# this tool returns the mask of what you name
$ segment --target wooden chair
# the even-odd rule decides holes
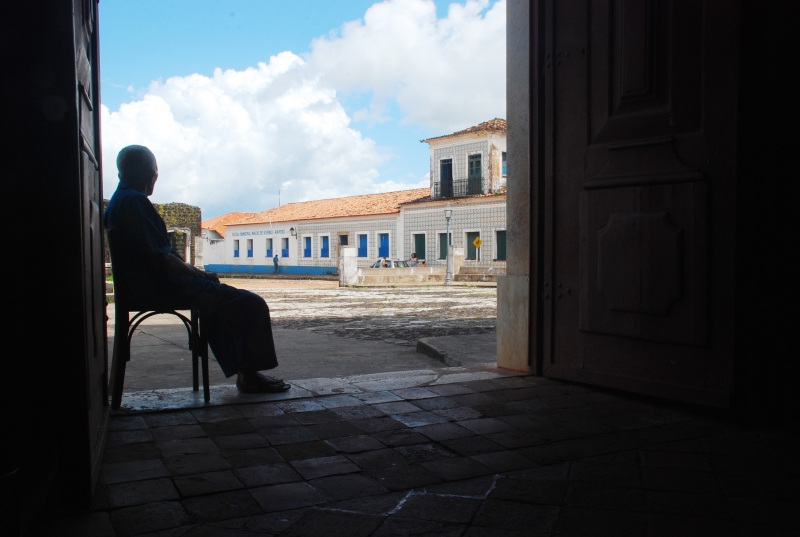
[[[208,366],[208,340],[203,328],[203,319],[198,309],[193,309],[186,304],[168,304],[168,306],[142,303],[136,295],[136,291],[128,286],[122,274],[114,268],[114,252],[115,234],[113,230],[108,230],[108,244],[112,262],[112,273],[114,281],[115,312],[114,341],[112,364],[110,377],[112,400],[112,409],[118,409],[121,403],[126,365],[130,358],[130,345],[134,332],[143,321],[155,315],[164,314],[174,315],[180,319],[187,330],[192,357],[193,391],[199,391],[198,361],[202,363],[204,397],[205,403],[210,401]],[[179,310],[190,310],[190,319],[180,313]]]

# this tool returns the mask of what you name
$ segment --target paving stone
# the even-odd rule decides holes
[[[326,443],[333,447],[336,451],[346,453],[356,453],[379,449],[385,447],[382,443],[372,437],[364,435],[350,436],[326,440]]]
[[[110,446],[106,448],[103,459],[103,463],[116,463],[129,462],[152,459],[157,459],[161,457],[161,454],[153,441],[148,443],[132,444],[128,444],[116,446]]]
[[[389,468],[406,466],[410,464],[404,457],[392,449],[378,449],[361,453],[349,454],[347,457],[364,470],[369,472]]]
[[[151,428],[160,427],[165,427],[179,425],[197,424],[197,421],[190,411],[176,411],[174,412],[170,412],[145,415],[143,418]]]
[[[476,433],[477,434],[484,435],[506,431],[513,430],[515,429],[510,425],[494,418],[481,418],[461,421],[457,424]]]
[[[431,424],[444,423],[448,421],[448,419],[429,412],[419,411],[414,413],[393,415],[390,417],[409,427],[418,427]]]
[[[109,502],[107,486],[99,482],[95,487],[90,506],[88,510],[93,512],[96,511],[105,511],[109,509]]]
[[[529,432],[516,430],[510,430],[503,432],[485,435],[486,438],[508,449],[514,449],[536,445],[544,444],[546,441]]]
[[[110,507],[115,508],[124,507],[162,501],[175,500],[179,499],[178,493],[175,489],[171,480],[167,478],[161,478],[152,480],[138,481],[109,485],[108,490],[109,503]]]
[[[350,473],[361,471],[359,467],[345,457],[337,455],[337,456],[322,457],[291,462],[292,466],[307,480],[334,475]]]
[[[455,497],[432,494],[411,494],[400,508],[391,514],[401,517],[464,524],[470,521],[481,504],[481,499]]]
[[[241,490],[239,491],[225,492],[211,495],[185,499],[181,502],[194,522],[205,522],[216,521],[261,514],[262,510],[248,491]]]
[[[642,466],[657,468],[671,468],[695,470],[706,471],[712,471],[708,458],[705,454],[668,451],[655,451],[643,450],[639,452]]]
[[[241,527],[249,531],[261,534],[278,535],[302,517],[308,510],[304,508],[293,510],[277,513],[273,513],[248,517],[245,522]]]
[[[468,407],[456,407],[456,408],[437,410],[431,411],[435,414],[451,421],[461,421],[481,418],[483,414]]]
[[[378,495],[327,503],[325,505],[325,509],[334,509],[359,513],[382,515],[386,515],[394,509],[406,496],[408,492],[402,491],[400,492],[392,492]]]
[[[264,512],[273,512],[294,509],[324,503],[326,500],[322,494],[307,483],[303,482],[298,483],[282,484],[255,489],[251,489],[250,493],[262,508]]]
[[[546,466],[536,466],[522,470],[503,473],[504,477],[509,477],[519,479],[530,479],[534,480],[545,479],[553,479],[568,480],[570,471],[570,463],[563,463]]]
[[[638,451],[634,450],[621,452],[581,459],[581,460],[575,462],[584,462],[600,464],[624,465],[640,465],[641,461]]]
[[[402,398],[388,391],[382,391],[378,392],[371,392],[356,394],[352,396],[365,403],[371,404],[378,403],[382,403],[402,400]]]
[[[481,393],[466,393],[468,394],[448,396],[450,400],[461,406],[466,406],[473,407],[478,405],[482,405],[494,403],[495,401],[486,395]]]
[[[593,509],[607,509],[623,511],[644,512],[646,508],[646,498],[644,490],[636,488],[626,488],[612,487],[590,483],[573,483],[569,488],[565,502],[565,506]]]
[[[522,479],[502,477],[497,479],[495,487],[489,495],[490,499],[559,506],[563,504],[570,484],[566,479]]]
[[[329,423],[341,422],[341,417],[327,409],[317,411],[301,412],[293,415],[293,418],[303,425],[307,425]]]
[[[419,487],[435,484],[441,482],[441,479],[426,469],[419,465],[410,465],[408,466],[387,468],[371,472],[370,475],[379,483],[390,491],[406,490]]]
[[[172,475],[185,475],[227,469],[231,467],[230,461],[223,456],[220,452],[208,452],[209,453],[175,455],[177,456],[165,457],[163,460],[165,466]]]
[[[222,450],[241,450],[262,447],[266,447],[268,443],[261,434],[253,433],[246,433],[244,434],[237,434],[226,436],[216,436],[212,438],[215,444]]]
[[[494,472],[503,472],[522,469],[530,467],[535,464],[528,459],[512,451],[502,451],[498,452],[488,453],[470,456],[471,459]]]
[[[527,388],[503,389],[487,392],[487,395],[496,401],[503,403],[522,400],[527,400],[539,396],[539,388],[535,387],[525,387]]]
[[[213,407],[191,410],[192,414],[198,422],[203,423],[241,419],[243,417],[234,406],[219,406]]]
[[[323,397],[319,397],[314,400],[327,409],[333,408],[353,406],[357,406],[365,404],[365,400],[361,396],[367,394],[356,394],[352,395],[338,395]],[[384,400],[379,402],[385,402]]]
[[[325,442],[318,440],[316,441],[306,442],[276,446],[275,450],[287,461],[315,458],[336,454],[335,449]]]
[[[456,457],[456,455],[447,449],[436,444],[430,443],[417,445],[396,447],[395,450],[411,463],[418,463],[427,462]]]
[[[266,429],[261,431],[263,436],[273,445],[290,444],[318,440],[318,438],[305,427],[301,426],[290,427]]]
[[[490,404],[473,405],[471,408],[485,417],[501,417],[519,415],[519,411],[502,403],[488,403]]]
[[[439,395],[444,396],[460,395],[476,393],[474,391],[464,386],[457,384],[442,384],[444,385],[428,386],[427,389]]]
[[[646,490],[646,496],[647,512],[652,513],[671,514],[685,516],[699,516],[726,517],[730,513],[724,498],[714,495],[705,495],[676,492]],[[734,513],[739,512],[733,508],[730,512]]]
[[[179,528],[186,531],[182,533],[177,533],[178,529],[165,531],[154,534],[148,534],[148,537],[227,537],[251,537],[254,535],[249,531],[216,527],[212,525],[196,525],[189,528]]]
[[[560,508],[556,506],[542,505],[529,505],[522,507],[517,503],[489,499],[484,501],[473,519],[472,525],[493,528],[500,528],[519,531],[528,531],[530,536],[542,533],[552,533],[558,518]]]
[[[395,402],[391,402],[375,404],[371,405],[375,408],[388,415],[397,414],[406,414],[410,413],[421,412],[421,408],[405,401],[399,401]]]
[[[387,417],[372,418],[352,421],[348,423],[362,431],[368,433],[373,433],[392,430],[401,429],[405,428],[406,426],[399,422],[387,416]]]
[[[211,436],[224,436],[254,432],[254,428],[246,419],[242,418],[243,419],[227,420],[202,423],[201,426],[206,433]]]
[[[148,425],[142,416],[114,416],[109,420],[108,431],[121,431],[132,430],[147,429]]]
[[[223,453],[230,463],[231,467],[236,468],[281,462],[285,459],[273,448],[258,448],[254,449],[227,451]]]
[[[499,528],[489,528],[483,527],[471,526],[463,533],[463,537],[530,537],[530,533],[524,530],[517,531]]]
[[[504,450],[501,446],[481,436],[470,436],[470,437],[445,440],[441,441],[441,444],[462,456],[468,456],[494,452]]]
[[[204,437],[208,435],[199,424],[189,424],[187,425],[179,425],[164,427],[160,427],[151,429],[154,441],[159,442],[169,440]]]
[[[188,516],[180,502],[174,501],[170,502],[155,502],[144,505],[125,508],[110,512],[111,522],[117,535],[127,536],[156,531],[179,526],[188,521]]]
[[[648,537],[669,537],[677,535],[684,537],[726,537],[739,534],[738,528],[731,520],[725,520],[657,514],[652,514],[648,516],[649,528]],[[775,536],[776,532],[769,531],[757,534]]]
[[[414,430],[422,434],[435,441],[440,441],[474,436],[474,433],[455,424],[451,423],[441,423],[439,424],[428,425],[414,428]]]
[[[603,464],[599,464],[580,462],[574,462],[571,467],[569,479],[576,482],[585,482],[630,488],[633,487],[641,488],[641,480],[638,467],[632,465],[626,466]]]
[[[284,412],[273,403],[263,403],[259,404],[237,405],[235,407],[242,417],[247,418],[255,418],[275,416],[284,414]]]
[[[423,399],[427,398],[436,397],[440,395],[425,388],[417,387],[409,388],[390,390],[394,394],[404,399],[409,400]]]
[[[298,413],[316,411],[324,410],[326,408],[314,400],[304,400],[287,401],[283,402],[277,403],[275,405],[286,413]]]
[[[458,407],[458,405],[445,397],[437,397],[433,398],[412,400],[412,404],[421,409],[428,411],[440,410],[454,408]]]
[[[291,415],[282,414],[281,415],[267,416],[251,418],[247,419],[260,433],[270,429],[297,426],[301,424]]]
[[[463,524],[457,524],[427,520],[421,520],[392,516],[387,518],[373,535],[375,537],[405,537],[415,535],[420,535],[442,537],[460,537],[466,528]]]
[[[175,485],[178,489],[183,497],[197,496],[198,495],[221,492],[243,488],[242,484],[231,470],[218,471],[193,474],[174,478]]]
[[[582,435],[593,435],[611,432],[615,429],[608,425],[592,419],[573,419],[571,420],[562,422],[563,426]]]
[[[506,390],[505,386],[494,381],[489,379],[484,379],[482,380],[477,380],[465,382],[461,383],[462,385],[471,389],[476,392],[487,392],[501,390]]]
[[[494,382],[503,386],[507,388],[525,388],[533,386],[536,386],[536,382],[529,379],[537,377],[506,377],[502,378],[493,379],[493,383]]]
[[[374,480],[368,477],[358,474],[351,474],[349,475],[340,475],[321,478],[310,481],[309,483],[331,500],[337,501],[376,495],[387,493],[388,491]]]
[[[474,478],[447,482],[426,486],[422,491],[429,494],[451,495],[471,497],[485,500],[487,493],[494,488],[495,477],[490,475],[486,475]]]
[[[647,522],[646,515],[642,513],[636,513],[595,509],[564,508],[558,520],[556,530],[559,534],[574,535],[590,535],[614,537],[637,537],[647,535]],[[672,535],[684,535],[680,533]]]
[[[356,420],[361,420],[369,418],[376,418],[384,416],[386,415],[371,405],[366,404],[358,406],[338,407],[331,409],[331,410],[345,420],[351,421]]]
[[[206,438],[181,439],[164,441],[156,443],[161,454],[166,457],[183,454],[190,454],[219,451],[218,447],[211,439],[206,437]]]
[[[404,429],[393,430],[372,434],[373,437],[382,443],[391,447],[417,445],[415,444],[429,443],[429,439],[425,436],[411,429],[403,428]]]
[[[635,432],[621,432],[612,434],[598,435],[567,440],[525,448],[522,454],[538,464],[547,465],[560,462],[628,450],[641,447],[640,440]],[[545,431],[544,438],[549,440]],[[542,434],[538,429],[536,434]]]
[[[333,537],[369,537],[383,521],[384,517],[373,515],[356,514],[312,509],[280,535],[290,537],[318,537],[322,535]]]
[[[99,483],[110,484],[142,480],[168,476],[169,474],[161,459],[150,459],[150,460],[103,464],[99,478]]]
[[[261,465],[235,469],[234,472],[240,481],[248,488],[302,481],[302,479],[288,463],[275,463],[273,464]]]
[[[716,494],[720,492],[717,483],[717,478],[713,473],[694,470],[687,470],[671,468],[654,468],[642,467],[642,482],[644,487],[651,490],[661,490],[683,492],[689,492],[699,494]]]
[[[332,438],[362,434],[364,431],[354,426],[351,422],[337,421],[337,422],[314,424],[316,425],[308,425],[307,428],[311,433],[322,440],[326,440]]]
[[[439,477],[447,481],[466,479],[492,473],[487,468],[468,458],[457,457],[422,463],[424,467]]]
[[[107,446],[115,446],[129,444],[152,442],[153,438],[151,431],[148,429],[139,429],[135,430],[124,430],[113,432],[109,432],[107,438]]]

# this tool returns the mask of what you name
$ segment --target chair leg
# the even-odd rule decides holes
[[[202,319],[199,319],[198,325],[200,329],[199,331],[198,344],[200,356],[202,363],[203,382],[204,392],[204,398],[205,402],[210,402],[210,397],[209,378],[208,363],[209,349],[207,335],[204,328]]]
[[[193,386],[193,391],[199,391],[198,361],[199,331],[198,311],[193,309],[191,312],[191,326],[190,345],[192,353],[192,364]]]
[[[126,365],[129,359],[130,349],[128,343],[129,317],[129,312],[116,307],[115,312],[115,324],[114,343],[111,381],[113,382],[112,393],[112,409],[116,410],[120,408],[124,384],[124,380]]]

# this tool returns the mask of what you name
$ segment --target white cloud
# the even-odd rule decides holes
[[[136,93],[138,100],[122,105],[117,112],[102,108],[105,180],[107,196],[116,188],[116,153],[133,142],[149,146],[158,158],[160,178],[153,201],[178,201],[202,206],[205,218],[231,210],[258,211],[276,205],[278,189],[285,202],[428,186],[428,176],[408,178],[400,182],[381,178],[378,169],[392,156],[378,151],[375,143],[354,128],[340,100],[343,92],[368,92],[374,95],[370,107],[353,113],[354,121],[386,122],[385,102],[394,98],[405,116],[401,119],[428,127],[438,135],[504,114],[505,1],[500,1],[487,10],[487,0],[468,0],[466,5],[451,4],[447,18],[437,19],[434,4],[429,0],[390,0],[371,6],[363,20],[345,24],[338,34],[313,41],[311,52],[304,59],[286,51],[243,71],[217,69],[211,77],[196,74],[156,81]]]

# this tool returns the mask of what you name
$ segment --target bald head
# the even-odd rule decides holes
[[[154,155],[147,147],[139,145],[131,145],[122,149],[119,153],[116,161],[119,172],[119,176],[120,180],[142,188],[146,190],[157,173],[157,163]]]

